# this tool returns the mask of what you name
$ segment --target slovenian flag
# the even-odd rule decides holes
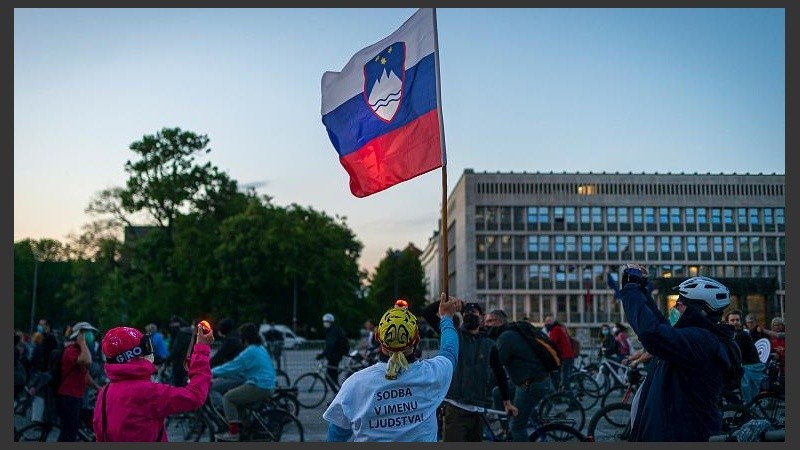
[[[350,191],[357,197],[364,197],[443,166],[445,160],[440,134],[441,127],[437,99],[436,36],[434,10],[421,8],[390,36],[356,53],[340,72],[324,72],[322,79],[322,120],[342,165],[350,176]]]

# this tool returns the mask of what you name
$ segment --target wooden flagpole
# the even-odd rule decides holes
[[[442,102],[441,93],[440,68],[438,32],[436,8],[433,8],[433,20],[435,56],[436,86],[436,91],[439,121],[441,149],[442,168],[442,189],[441,212],[440,239],[440,245],[439,250],[441,257],[441,277],[440,281],[442,290],[448,298],[449,296],[449,278],[448,255],[449,251],[448,238],[447,197],[447,164]]]

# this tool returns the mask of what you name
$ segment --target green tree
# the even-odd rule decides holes
[[[386,252],[385,256],[379,263],[370,281],[369,291],[367,297],[367,307],[371,317],[377,319],[385,310],[391,306],[396,299],[405,299],[409,302],[411,311],[415,314],[420,314],[425,303],[425,293],[424,272],[417,253],[411,249],[397,250],[389,248]]]

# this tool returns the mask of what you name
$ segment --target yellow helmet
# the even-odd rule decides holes
[[[405,307],[392,307],[383,314],[378,326],[378,333],[377,337],[380,343],[388,350],[395,352],[402,352],[416,344],[419,338],[416,317]]]

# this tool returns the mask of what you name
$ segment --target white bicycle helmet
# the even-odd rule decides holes
[[[679,293],[681,298],[687,303],[696,305],[710,313],[715,313],[720,312],[730,304],[730,294],[728,288],[716,280],[702,276],[688,278],[673,289]]]
[[[322,320],[324,322],[334,322],[334,317],[331,313],[327,313],[323,315]]]

